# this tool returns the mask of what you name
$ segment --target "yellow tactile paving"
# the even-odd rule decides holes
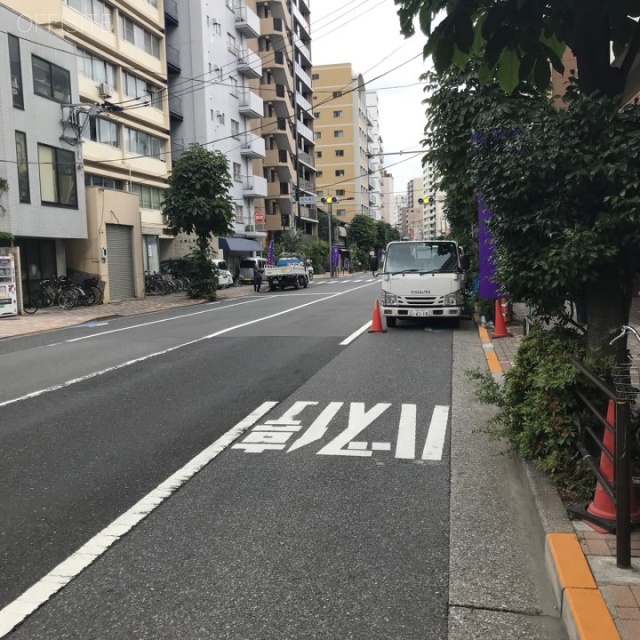
[[[493,351],[487,351],[485,354],[491,373],[502,373],[502,367],[495,352]]]

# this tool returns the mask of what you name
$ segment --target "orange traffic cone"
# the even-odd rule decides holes
[[[587,506],[586,511],[595,517],[615,523],[616,519],[616,507],[599,482],[598,481],[595,491],[593,501]],[[604,428],[603,445],[605,449],[611,456],[611,458],[603,452],[600,457],[599,470],[609,483],[614,483],[614,471],[613,454],[615,449],[613,429]],[[630,506],[630,520],[635,521],[640,520],[640,512],[637,506],[633,485],[631,485]],[[609,400],[606,420],[609,425],[614,426],[615,416],[615,406],[613,401]],[[607,529],[602,528],[591,522],[587,521],[588,526],[601,533],[608,533]]]
[[[387,332],[382,326],[381,317],[378,299],[375,300],[375,301],[372,319],[372,323],[371,327],[368,331],[369,333],[380,332]]]
[[[502,311],[500,300],[496,299],[495,304],[494,332],[491,338],[500,338],[509,337],[513,335],[507,331],[505,320]]]

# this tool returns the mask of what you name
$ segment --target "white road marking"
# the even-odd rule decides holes
[[[365,411],[365,403],[351,403],[347,428],[318,452],[319,455],[371,456],[372,451],[355,451],[344,448],[370,424],[374,421],[387,409],[392,405],[389,403],[378,403],[368,411]]]
[[[398,433],[395,453],[395,457],[401,459],[415,459],[416,435],[416,411],[417,409],[415,404],[402,404],[401,413],[398,429]]]
[[[340,343],[339,342],[340,346],[345,346],[349,344],[368,329],[372,324],[371,320],[364,325],[353,333]]]
[[[422,456],[422,460],[441,460],[442,458],[447,426],[449,409],[449,406],[435,405],[425,445]]]
[[[37,609],[76,577],[116,542],[152,512],[179,488],[194,476],[267,413],[276,406],[279,402],[265,402],[259,407],[162,483],[50,572],[39,581],[0,611],[0,638],[5,636]]]
[[[321,413],[302,436],[291,445],[287,452],[288,453],[322,438],[326,432],[328,425],[335,416],[340,408],[343,406],[343,402],[331,402]]]
[[[344,295],[370,285],[364,284],[349,290],[331,294],[321,299],[314,300],[291,308],[223,329],[208,335],[156,352],[103,369],[50,387],[32,392],[19,397],[0,402],[0,408],[21,401],[29,399],[64,388],[83,381],[106,374],[143,361],[175,351],[184,347],[200,343],[200,342],[220,336],[235,330],[278,317],[330,299]],[[129,330],[155,323],[155,322],[106,332],[84,337],[84,339],[91,337],[98,337],[119,331]]]

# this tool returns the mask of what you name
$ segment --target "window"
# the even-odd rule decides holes
[[[322,158],[322,151],[316,151],[315,154],[315,159]]]
[[[160,58],[160,39],[155,35],[145,29],[124,15],[120,14],[120,24],[121,38],[141,49],[147,53],[157,58]]]
[[[337,189],[336,192],[336,196],[345,196],[345,192],[346,193],[345,189]]]
[[[239,138],[240,133],[239,126],[239,122],[232,119],[231,120],[231,134],[233,138]]]
[[[320,119],[320,112],[314,112],[313,114],[314,118],[318,119],[319,117]]]
[[[81,50],[78,52],[79,64],[78,70],[80,74],[95,81],[100,83],[105,82],[115,88],[116,86],[116,67],[105,60],[87,52]]]
[[[219,111],[216,112],[216,113],[219,124],[224,125],[225,123],[225,115],[223,112]]]
[[[162,111],[162,88],[152,84],[124,70],[123,75],[123,92],[128,96],[135,98],[139,98],[149,102],[151,106]]]
[[[344,157],[344,150],[339,149],[335,151],[336,158],[337,157]]]
[[[238,54],[236,43],[236,39],[234,35],[227,33],[227,47],[229,51],[236,55]]]
[[[18,175],[18,189],[20,202],[30,203],[30,189],[28,169],[28,163],[26,139],[26,133],[16,130],[15,135],[16,151]]]
[[[64,0],[64,3],[82,14],[98,24],[103,28],[109,31],[113,31],[112,16],[112,10],[110,6],[101,0]]]
[[[340,138],[344,136],[344,131],[342,130],[335,130],[334,133],[334,137],[336,138]]]
[[[319,131],[315,131],[314,134],[314,139],[321,139],[322,135],[323,134]]]
[[[320,76],[318,73],[313,73],[312,76],[312,80],[319,80]]]
[[[235,222],[242,223],[244,223],[244,209],[242,205],[235,204]]]
[[[338,177],[342,177],[345,175],[345,171],[343,170],[336,170],[335,172],[335,176]]]
[[[77,208],[76,160],[74,152],[38,144],[38,158],[40,173],[40,183],[41,199],[43,203]]]
[[[317,171],[316,173],[316,177],[318,178],[322,178],[323,176],[323,171]]]
[[[337,98],[342,96],[342,91],[334,91],[333,94],[333,98]]]
[[[13,106],[14,108],[24,109],[23,86],[22,81],[21,64],[19,38],[9,33],[8,39],[11,82]]]
[[[343,111],[341,110],[334,110],[333,113],[333,117],[336,118],[342,117],[343,113]]]
[[[91,174],[85,174],[85,186],[96,186],[104,188],[112,189],[121,191],[124,190],[124,184],[122,180],[119,180]]]
[[[242,177],[241,172],[241,165],[238,163],[233,162],[233,179],[236,181],[241,181]]]
[[[162,208],[162,203],[165,197],[165,190],[160,188],[144,185],[137,183],[133,183],[131,186],[131,192],[138,195],[140,208],[149,209],[154,209],[158,210]]]
[[[32,56],[32,61],[34,81],[34,92],[38,95],[63,103],[70,103],[71,99],[70,76],[69,71],[35,56]]]
[[[342,217],[346,216],[346,209],[342,208],[343,209],[337,209],[336,213],[337,217]]]
[[[221,25],[215,18],[212,23],[212,29],[213,35],[221,35]]]
[[[125,148],[128,152],[160,160],[161,158],[162,140],[146,133],[124,126],[125,138]]]
[[[82,136],[85,139],[109,145],[116,148],[119,147],[118,136],[118,128],[116,123],[106,119],[92,116],[89,119],[88,125],[84,128]]]
[[[238,80],[235,78],[230,76],[229,78],[229,82],[231,87],[230,90],[230,94],[235,97],[239,96],[238,95]]]

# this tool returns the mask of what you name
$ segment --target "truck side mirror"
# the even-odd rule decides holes
[[[460,258],[460,264],[463,271],[468,271],[470,267],[470,256],[468,255],[462,255]]]

